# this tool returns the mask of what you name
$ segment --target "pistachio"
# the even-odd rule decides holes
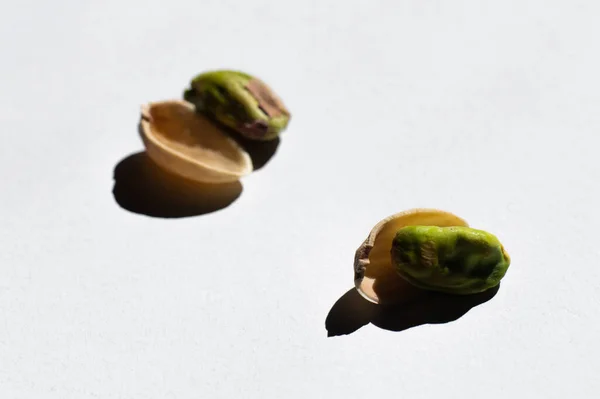
[[[234,139],[230,137],[219,127],[206,117],[195,112],[193,105],[184,101],[165,101],[148,104],[142,107],[141,116],[140,131],[148,156],[157,164],[168,171],[192,180],[207,183],[222,183],[236,181],[251,172],[253,168],[250,157]]]
[[[236,131],[246,138],[263,141],[275,139],[288,125],[290,118],[289,112],[279,97],[274,93],[272,89],[261,80],[243,72],[227,70],[219,70],[200,74],[191,81],[190,88],[184,92],[184,99],[194,104],[199,112],[204,113],[212,119]]]
[[[458,294],[467,294],[483,291],[496,285],[504,275],[510,261],[503,248],[491,234],[468,228],[468,222],[451,213],[434,209],[412,209],[391,216],[380,221],[355,253],[354,270],[355,286],[360,294],[373,303],[390,304],[406,299],[408,289],[423,289]],[[450,258],[450,264],[445,266],[449,273],[420,270],[428,265],[427,259],[434,259],[435,255],[438,264]],[[422,242],[428,243],[422,248],[416,246]],[[446,249],[454,249],[450,257]],[[433,244],[427,242],[435,237]],[[416,228],[411,226],[429,226]],[[439,232],[436,228],[442,228]]]
[[[411,284],[424,289],[456,294],[470,294],[482,292],[497,285],[504,276],[510,264],[510,259],[497,237],[485,231],[464,227],[409,226],[398,230],[393,240],[391,249],[392,261],[398,273]]]

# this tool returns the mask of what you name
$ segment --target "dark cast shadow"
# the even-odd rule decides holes
[[[228,128],[228,134],[240,144],[249,155],[253,164],[253,171],[255,172],[263,168],[275,155],[280,144],[280,138],[278,137],[272,140],[266,141],[258,141],[245,138],[238,133]]]
[[[499,292],[500,285],[481,293],[469,295],[454,295],[421,290],[419,295],[409,294],[406,301],[393,305],[380,305],[372,303],[363,298],[354,287],[338,299],[329,312],[325,322],[325,326],[329,337],[350,334],[370,323],[382,329],[397,332],[425,324],[441,324],[454,321],[465,315],[469,310],[492,299]]]
[[[243,189],[240,182],[217,184],[198,183],[178,176],[166,171],[153,162],[144,151],[127,156],[114,167],[114,178],[113,197],[120,207],[134,213],[160,218],[178,218],[202,215],[221,210],[233,203],[241,194]]]

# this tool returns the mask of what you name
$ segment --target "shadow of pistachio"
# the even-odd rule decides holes
[[[325,325],[328,337],[351,334],[360,328],[370,323],[375,317],[379,309],[379,305],[373,303],[368,301],[361,296],[355,288],[351,288],[341,297],[337,300],[329,312],[326,318]]]
[[[239,181],[231,183],[219,184],[198,183],[181,177],[166,171],[153,162],[144,151],[127,156],[114,167],[114,179],[113,196],[119,206],[131,212],[159,218],[178,218],[202,215],[214,212],[225,208],[231,204],[241,195],[243,188]]]
[[[454,295],[421,290],[421,295],[408,294],[405,299],[394,305],[380,305],[372,303],[363,298],[354,287],[336,301],[326,318],[325,325],[329,337],[350,334],[370,323],[382,329],[397,332],[425,324],[441,324],[454,321],[465,315],[469,310],[492,299],[500,289],[499,285],[481,293],[469,295]]]
[[[280,144],[280,138],[278,137],[272,140],[266,141],[258,141],[245,138],[238,133],[228,128],[228,134],[241,145],[251,158],[253,165],[253,172],[257,171],[263,168],[275,155]]]

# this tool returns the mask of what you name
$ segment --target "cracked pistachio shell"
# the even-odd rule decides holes
[[[194,104],[197,110],[207,115],[214,120],[236,131],[248,139],[263,141],[275,139],[288,125],[291,115],[281,100],[270,87],[257,78],[242,72],[227,70],[219,70],[200,74],[191,81],[190,88],[184,92],[184,99]]]
[[[400,276],[419,288],[455,294],[472,294],[485,291],[499,284],[510,264],[510,259],[497,237],[487,232],[467,227],[444,227],[419,225],[403,227],[397,231],[393,240],[391,250],[392,262]]]
[[[435,209],[416,208],[392,215],[379,222],[371,231],[369,235],[356,251],[354,262],[354,279],[357,290],[366,299],[374,303],[385,304],[392,304],[404,301],[412,295],[417,296],[421,294],[420,290],[400,276],[392,263],[391,250],[393,241],[398,231],[407,226],[423,225],[444,227],[457,226],[468,226],[467,222],[461,218],[451,213]]]
[[[206,183],[224,183],[236,181],[253,171],[252,161],[248,153],[232,138],[213,122],[206,117],[195,112],[193,105],[184,101],[162,101],[148,104],[142,107],[141,114],[140,133],[148,155],[156,164],[173,173],[191,180]]]

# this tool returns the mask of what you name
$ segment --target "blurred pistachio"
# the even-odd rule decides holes
[[[270,87],[260,80],[243,72],[227,70],[219,70],[200,74],[191,81],[190,88],[184,92],[184,99],[194,104],[199,112],[203,113],[220,123],[236,131],[248,139],[264,141],[275,139],[287,127],[291,115],[283,103]]]

